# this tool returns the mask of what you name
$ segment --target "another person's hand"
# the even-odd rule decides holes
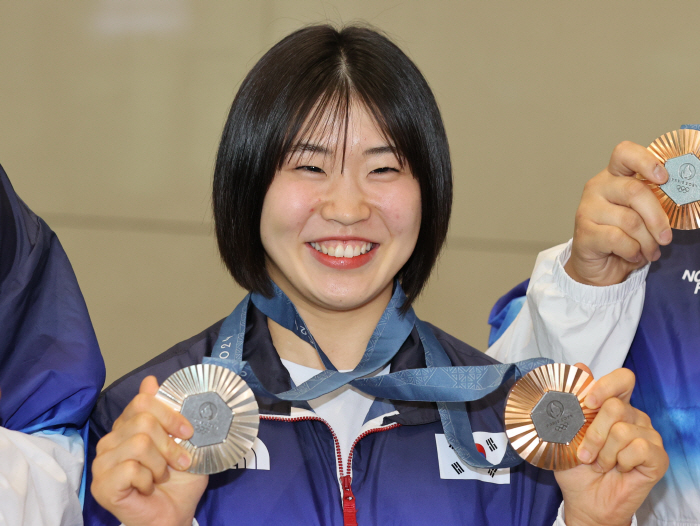
[[[207,485],[208,476],[191,474],[185,471],[191,463],[191,459],[185,449],[178,445],[171,436],[186,439],[192,435],[193,428],[186,418],[155,398],[159,386],[155,377],[149,376],[142,381],[138,395],[131,401],[122,414],[114,423],[112,431],[99,441],[96,448],[97,454],[92,466],[93,479],[91,490],[96,500],[127,526],[191,526],[196,507]]]
[[[564,268],[570,276],[577,281],[588,285],[603,286],[620,283],[634,270],[660,258],[659,246],[671,243],[672,235],[668,219],[659,202],[647,185],[634,177],[636,173],[659,185],[667,181],[668,175],[662,163],[644,147],[630,142],[622,142],[615,148],[607,168],[587,182],[576,214],[572,253]]]
[[[618,369],[596,381],[584,401],[589,408],[601,408],[588,429],[578,450],[578,455],[583,464],[571,469],[554,473],[564,496],[566,526],[586,525],[629,526],[632,517],[652,488],[663,476],[670,462],[663,446],[661,437],[653,428],[648,416],[630,405],[629,400],[635,384],[634,374],[626,369]],[[587,371],[584,365],[576,364]]]

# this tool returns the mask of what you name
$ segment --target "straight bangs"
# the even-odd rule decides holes
[[[310,153],[309,145],[317,143],[319,139],[324,147],[334,155],[341,154],[341,171],[344,166],[350,113],[352,106],[357,105],[364,107],[373,118],[375,124],[382,137],[392,149],[401,167],[405,166],[407,159],[405,155],[406,141],[397,142],[397,136],[401,139],[400,127],[395,125],[392,130],[389,123],[395,123],[395,119],[387,118],[382,114],[380,105],[371,98],[371,92],[358,93],[352,81],[348,76],[334,75],[322,86],[321,93],[308,95],[299,105],[300,111],[291,119],[275,165],[278,171],[284,164],[296,156],[301,159],[305,153]]]

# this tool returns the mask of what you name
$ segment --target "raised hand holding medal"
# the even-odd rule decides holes
[[[664,185],[668,180],[668,174],[663,164],[653,153],[643,146],[629,142],[622,142],[614,150],[607,167],[586,183],[576,215],[572,247],[563,264],[567,274],[577,282],[595,286],[609,286],[621,283],[633,272],[660,258],[660,246],[668,245],[673,237],[668,217],[660,205],[658,200],[647,183],[637,178],[639,176],[658,185]],[[638,274],[634,279],[643,281],[644,275]]]
[[[630,405],[629,401],[635,382],[634,375],[626,369],[618,369],[595,382],[586,365],[547,364],[531,371],[512,387],[507,400],[505,411],[506,434],[513,447],[524,460],[540,468],[553,470],[564,495],[566,524],[577,524],[580,519],[586,524],[614,524],[608,510],[590,505],[605,494],[607,502],[614,502],[616,517],[632,517],[651,488],[666,470],[668,463],[660,435],[654,430],[648,416]]]
[[[141,381],[138,393],[126,407],[119,418],[115,421],[111,431],[96,444],[97,455],[92,464],[93,481],[90,489],[93,495],[117,511],[122,522],[130,525],[169,526],[182,523],[191,524],[198,503],[208,483],[208,476],[189,473],[185,471],[191,466],[191,455],[172,438],[186,440],[194,435],[192,426],[185,417],[156,397],[159,387],[155,376],[148,376]]]
[[[688,230],[700,228],[700,130],[684,126],[680,129],[659,136],[646,148],[630,142],[620,143],[613,152],[608,167],[587,183],[578,209],[571,256],[566,263],[566,271],[575,280],[585,284],[600,286],[621,283],[632,271],[660,258],[660,246],[668,245],[673,237],[671,229]]]

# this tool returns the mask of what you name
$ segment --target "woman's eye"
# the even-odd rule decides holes
[[[325,173],[321,168],[314,166],[301,166],[296,168],[298,170],[307,171],[315,173]]]
[[[382,167],[374,170],[370,173],[377,173],[381,174],[386,173],[398,173],[399,171],[398,169],[391,167]]]

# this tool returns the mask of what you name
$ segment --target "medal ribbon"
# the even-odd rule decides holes
[[[248,294],[223,323],[211,358],[205,358],[203,362],[224,366],[241,376],[256,395],[279,401],[303,401],[317,398],[348,384],[371,396],[393,400],[436,402],[446,438],[463,461],[475,468],[503,468],[518,465],[522,460],[508,443],[502,462],[496,465],[487,461],[476,448],[467,411],[464,402],[478,400],[491,393],[511,378],[518,379],[531,370],[552,361],[544,358],[531,359],[513,364],[496,364],[484,366],[452,366],[449,358],[429,327],[417,318],[412,308],[403,316],[399,310],[406,298],[398,282],[391,299],[373,333],[362,358],[355,369],[349,372],[339,372],[319,347],[295,307],[286,295],[273,282],[274,296],[268,299],[257,293]],[[291,331],[315,348],[327,369],[300,385],[282,393],[270,393],[258,380],[249,364],[242,359],[247,313],[251,301],[266,316]],[[363,377],[385,366],[392,360],[412,331],[415,325],[425,352],[427,368],[411,369],[368,378]]]

